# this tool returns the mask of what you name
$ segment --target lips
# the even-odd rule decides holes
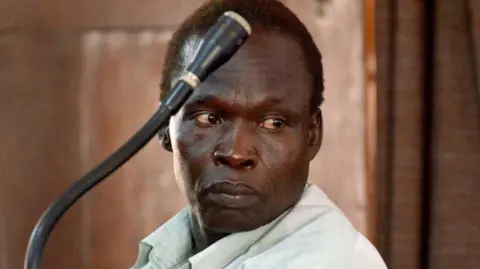
[[[258,201],[259,196],[257,191],[251,187],[245,184],[241,183],[235,183],[223,182],[214,184],[206,188],[200,193],[200,197],[204,199],[227,208],[246,208],[251,206]]]

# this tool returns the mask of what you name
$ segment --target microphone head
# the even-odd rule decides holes
[[[187,75],[183,77],[187,77],[189,81],[188,83],[195,87],[204,80],[217,69],[228,61],[246,41],[251,34],[252,30],[250,24],[242,16],[235,12],[231,11],[225,12],[207,32],[204,36],[191,63],[186,67]]]
[[[232,18],[236,21],[246,30],[249,36],[252,32],[250,24],[247,21],[247,20],[237,13],[232,11],[228,11],[224,13],[224,16],[228,16]]]

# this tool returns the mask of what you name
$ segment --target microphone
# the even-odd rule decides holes
[[[229,60],[244,43],[251,33],[251,28],[249,24],[243,17],[232,11],[228,11],[222,15],[214,26],[210,28],[201,41],[196,53],[193,61],[187,67],[184,74],[180,78],[173,88],[170,95],[161,103],[170,111],[171,115],[175,114],[194,89],[212,73]]]
[[[125,163],[150,141],[161,129],[167,125],[171,116],[175,114],[187,100],[195,89],[212,73],[228,61],[246,41],[251,33],[251,27],[245,19],[235,12],[229,11],[223,14],[204,36],[192,62],[187,67],[184,73],[174,85],[169,93],[154,114],[141,129],[113,154],[73,184],[53,203],[47,209],[40,218],[33,230],[27,248],[24,264],[24,269],[41,269],[43,251],[49,236],[59,220],[70,207],[81,197]]]

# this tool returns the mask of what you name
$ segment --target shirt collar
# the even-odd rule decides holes
[[[185,208],[177,214],[158,229],[141,241],[141,247],[150,250],[149,260],[156,264],[158,268],[164,269],[173,267],[185,261],[190,257],[193,244],[192,241],[192,236],[190,228],[190,222],[189,209]]]
[[[183,264],[190,263],[192,269],[217,268],[223,268],[233,261],[238,255],[247,251],[253,244],[259,240],[283,218],[289,211],[285,212],[274,220],[269,223],[254,230],[232,234],[218,241],[192,257],[193,238],[190,223],[189,208],[185,208],[147,237],[140,244],[141,252],[150,252],[149,259],[154,264],[160,269],[167,269],[180,267]],[[223,255],[218,255],[220,249]],[[311,185],[307,184],[305,190]]]

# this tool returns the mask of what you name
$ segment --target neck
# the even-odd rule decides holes
[[[226,233],[221,233],[209,230],[204,227],[200,220],[196,217],[194,213],[190,213],[191,223],[191,228],[194,242],[192,251],[194,255],[202,251],[219,240],[230,234]]]

